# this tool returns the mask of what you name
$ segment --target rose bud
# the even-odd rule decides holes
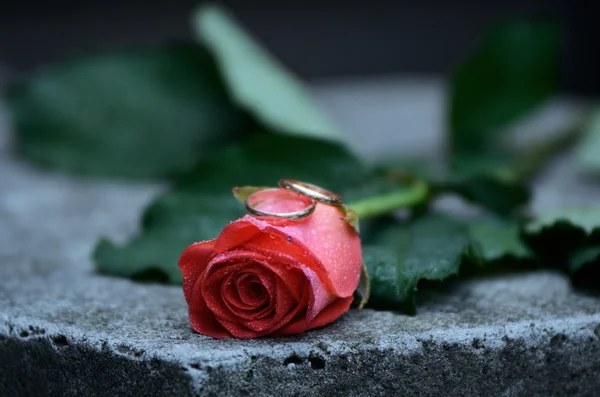
[[[324,204],[287,189],[268,189],[255,194],[260,196],[253,209],[285,215],[314,206],[314,211],[299,220],[284,217],[247,215],[227,225],[216,239],[191,244],[182,254],[178,263],[184,278],[183,286],[185,298],[189,306],[189,317],[193,329],[202,334],[218,338],[232,337],[241,338],[252,338],[269,335],[293,335],[333,322],[349,309],[360,278],[362,258],[361,247],[357,230],[345,220],[343,210],[336,206]]]

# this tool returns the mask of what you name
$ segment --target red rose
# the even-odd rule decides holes
[[[252,338],[267,335],[286,335],[297,334],[332,322],[348,310],[360,277],[362,260],[360,240],[357,231],[345,221],[339,208],[317,202],[314,212],[308,217],[297,220],[268,216],[246,216],[229,224],[216,239],[192,244],[183,253],[178,263],[184,278],[183,286],[185,298],[188,304],[191,325],[199,333],[219,338],[229,337]],[[267,195],[286,195],[286,199],[266,200],[259,209],[278,213],[294,211],[306,206],[306,197],[283,189],[272,189]]]

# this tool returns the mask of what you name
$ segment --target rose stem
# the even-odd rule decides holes
[[[415,207],[424,203],[429,200],[431,193],[430,187],[425,181],[415,180],[413,183],[400,189],[384,194],[371,197],[349,204],[349,205],[356,213],[360,219],[365,219],[391,213],[397,210]]]
[[[552,159],[558,154],[572,147],[575,142],[581,137],[587,118],[585,116],[574,122],[572,126],[559,133],[555,133],[553,137],[530,148],[522,155],[521,160],[498,172],[505,178],[517,182],[525,182],[535,175]],[[400,178],[405,182],[410,182],[410,185],[391,192],[358,201],[349,205],[356,213],[360,219],[374,217],[391,213],[397,210],[416,207],[426,203],[438,194],[443,193],[431,185],[408,174],[401,173]]]

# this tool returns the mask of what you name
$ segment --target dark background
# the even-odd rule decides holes
[[[469,54],[492,26],[506,18],[528,15],[551,16],[564,23],[566,30],[563,58],[563,90],[568,93],[585,94],[600,94],[600,12],[599,1],[583,0],[470,0],[378,1],[324,0],[320,2],[290,2],[271,0],[222,0],[253,34],[279,58],[299,75],[309,80],[378,74],[415,73],[425,74],[448,73]],[[125,1],[110,0],[74,1],[29,1],[0,5],[0,64],[10,72],[20,74],[31,70],[40,64],[75,54],[129,44],[161,42],[167,40],[191,38],[190,11],[201,2],[190,0],[170,1],[141,0]]]

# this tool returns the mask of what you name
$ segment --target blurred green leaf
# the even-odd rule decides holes
[[[102,240],[97,246],[93,255],[99,271],[108,274],[137,278],[151,278],[178,284],[182,279],[177,265],[180,254],[189,245],[197,241],[216,238],[224,226],[245,214],[244,208],[232,194],[232,186],[275,186],[280,178],[290,178],[308,181],[340,193],[355,194],[348,187],[359,186],[364,181],[369,181],[368,187],[375,189],[374,175],[348,152],[335,144],[313,139],[268,133],[257,133],[242,142],[230,146],[224,150],[202,160],[193,171],[174,188],[154,201],[144,212],[141,233],[123,246],[117,246],[107,240]],[[358,189],[355,193],[368,194],[365,189]]]
[[[596,241],[596,246],[588,246],[575,251],[570,255],[568,263],[568,271],[571,277],[573,284],[579,287],[590,288],[600,288],[600,244]]]
[[[476,52],[458,69],[451,80],[450,93],[450,110],[449,115],[451,135],[451,143],[454,153],[467,152],[476,152],[489,145],[491,136],[509,123],[523,116],[555,93],[558,84],[561,29],[555,24],[548,21],[534,20],[520,20],[501,25],[489,35]]]
[[[341,141],[343,137],[330,121],[313,102],[308,91],[299,80],[264,49],[220,6],[208,5],[199,7],[194,17],[194,26],[201,41],[207,45],[219,64],[232,95],[238,104],[252,113],[268,127],[278,131],[336,141]]]
[[[511,221],[488,218],[476,218],[465,222],[473,243],[477,246],[477,251],[481,260],[487,262],[503,260],[510,257],[518,259],[528,259],[532,257],[532,253],[520,238],[520,229],[519,224],[515,221]]]
[[[116,245],[107,239],[101,239],[94,250],[93,257],[99,272],[110,275],[132,278],[138,280],[180,283],[182,279],[177,265],[179,257],[185,248],[194,242],[215,238],[224,226],[245,214],[243,206],[232,197],[231,192],[223,191],[211,192],[204,195],[190,193],[183,191],[173,190],[160,198],[148,208],[144,214],[144,230],[123,246]]]
[[[568,271],[570,267],[575,267],[582,261],[573,257],[576,253],[586,249],[591,246],[600,245],[600,206],[591,206],[587,207],[578,207],[549,211],[539,215],[524,228],[523,237],[528,246],[547,264]]]
[[[491,175],[480,174],[464,178],[446,185],[446,190],[457,194],[467,200],[501,216],[507,217],[514,214],[518,210],[522,208],[529,202],[530,196],[529,190],[523,183],[507,181]]]
[[[568,266],[570,273],[575,273],[583,269],[587,265],[592,264],[595,262],[600,262],[600,249],[599,245],[594,247],[586,247],[574,252],[569,259]],[[596,281],[600,282],[600,279],[596,280]]]
[[[466,199],[504,217],[512,215],[529,202],[529,191],[522,182],[543,165],[553,152],[542,158],[535,152],[528,154],[511,153],[501,145],[498,135],[510,123],[524,116],[551,96],[557,88],[561,31],[557,25],[548,21],[534,20],[521,20],[503,24],[491,33],[478,49],[455,73],[450,84],[450,107],[449,112],[452,179],[445,187]]]
[[[573,231],[578,230],[586,235],[590,235],[595,233],[600,232],[600,206],[585,206],[579,207],[566,208],[548,211],[538,215],[534,220],[527,225],[525,230],[528,235],[540,235],[550,231],[554,228],[564,227],[573,229]]]
[[[584,287],[600,288],[600,206],[566,208],[561,210],[550,211],[540,215],[526,226],[524,232],[524,240],[546,265],[559,269],[570,275],[574,285]]]
[[[580,143],[576,154],[578,163],[583,170],[591,172],[600,173],[600,109],[595,111],[587,123],[584,137]]]
[[[73,173],[139,178],[164,178],[183,173],[191,169],[201,157],[233,138],[248,121],[231,103],[218,71],[209,53],[199,46],[180,44],[141,50],[102,54],[71,60],[41,71],[19,85],[11,89],[7,97],[15,124],[17,149],[24,158],[44,166]]]

